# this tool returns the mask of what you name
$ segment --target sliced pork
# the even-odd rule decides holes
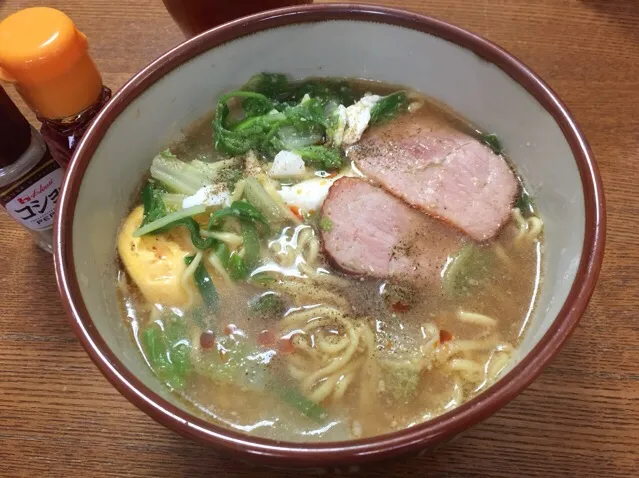
[[[322,239],[325,252],[332,264],[347,273],[382,278],[390,277],[405,281],[424,283],[440,283],[442,270],[448,258],[458,252],[462,244],[462,235],[454,228],[412,208],[402,201],[365,180],[356,178],[341,178],[333,184],[322,207]]]
[[[370,130],[356,147],[351,148],[349,154],[361,172],[397,197],[433,216],[451,223],[478,241],[488,240],[494,236],[508,219],[518,188],[518,184],[514,174],[502,156],[494,154],[492,150],[478,140],[458,130],[435,115],[404,115],[384,125]]]

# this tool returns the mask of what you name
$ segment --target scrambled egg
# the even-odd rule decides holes
[[[132,234],[140,225],[143,215],[143,210],[141,206],[134,209],[126,219],[119,233],[117,244],[119,254],[129,275],[149,302],[178,307],[183,306],[189,302],[189,296],[181,284],[181,279],[186,268],[184,257],[192,253],[189,246],[190,242],[182,230],[171,231],[165,234],[151,235],[133,239]]]

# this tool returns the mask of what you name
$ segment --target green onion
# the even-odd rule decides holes
[[[250,220],[260,222],[269,234],[270,230],[269,225],[264,216],[260,211],[250,204],[244,201],[234,201],[230,206],[217,211],[210,217],[208,229],[212,230],[220,225],[223,218],[228,217],[234,217],[240,219]]]
[[[232,279],[236,281],[246,279],[247,273],[242,257],[237,254],[233,254],[230,258],[228,267],[229,273]]]
[[[161,230],[165,231],[178,226],[184,226],[189,230],[191,239],[193,244],[197,249],[206,250],[216,245],[219,241],[215,237],[203,238],[200,233],[200,226],[193,218],[189,217],[172,222]]]
[[[270,386],[272,389],[283,401],[299,411],[304,415],[317,422],[321,422],[325,421],[327,414],[325,410],[319,405],[305,397],[301,392],[294,387],[290,386],[284,386],[273,382]]]
[[[243,240],[245,252],[244,259],[244,265],[247,270],[253,270],[257,265],[259,261],[260,246],[259,239],[255,223],[248,220],[241,220]]]
[[[222,243],[217,246],[215,253],[219,260],[222,265],[225,269],[228,268],[230,259],[230,251],[228,247],[225,243]]]
[[[194,280],[203,299],[205,305],[208,310],[213,312],[217,312],[219,308],[219,296],[212,280],[204,265],[201,262],[196,268],[194,274]],[[195,256],[188,256],[184,259],[187,266],[193,262]]]
[[[140,237],[164,228],[174,222],[206,212],[206,206],[202,205],[199,205],[180,210],[169,214],[139,228],[133,233],[133,237]]]

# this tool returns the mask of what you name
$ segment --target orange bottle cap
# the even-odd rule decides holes
[[[102,80],[98,71],[88,53],[88,45],[85,35],[77,30],[72,20],[62,12],[52,8],[36,7],[22,10],[9,16],[0,23],[0,79],[13,83],[28,105],[41,117],[53,119],[60,119],[76,115],[96,102],[102,90]]]

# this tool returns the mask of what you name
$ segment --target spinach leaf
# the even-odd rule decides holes
[[[406,93],[403,91],[398,91],[382,98],[375,104],[371,110],[371,115],[370,124],[372,125],[384,123],[396,117],[400,113],[406,111],[408,107],[408,99]]]
[[[486,134],[481,136],[481,140],[488,146],[492,149],[495,154],[499,155],[503,153],[503,147],[498,137],[494,134]]]
[[[275,318],[281,315],[285,310],[285,304],[281,297],[275,292],[270,291],[264,293],[253,299],[249,303],[249,314],[252,316],[264,318]]]
[[[356,102],[356,95],[349,83],[345,81],[324,79],[312,79],[301,82],[291,84],[286,92],[278,96],[279,101],[299,102],[303,99],[305,95],[318,99],[324,106],[330,103],[342,104],[345,106],[349,106]]]
[[[339,169],[343,164],[343,159],[342,152],[337,149],[324,146],[310,146],[293,151],[297,154],[302,157],[305,163],[318,169],[328,170]]]
[[[245,91],[234,91],[222,96],[218,102],[213,123],[215,149],[233,156],[244,154],[253,149],[260,150],[266,137],[270,134],[272,130],[276,130],[285,118],[281,113],[270,113],[274,107],[273,101],[261,94]],[[230,110],[227,103],[232,98],[252,99],[251,113],[255,114],[258,110],[264,114],[249,117],[235,125],[229,125],[227,121]]]
[[[274,99],[287,91],[289,87],[289,83],[286,76],[282,74],[270,73],[258,73],[260,74],[253,75],[241,89],[241,90],[255,92],[259,93],[271,99]]]
[[[153,222],[167,215],[167,209],[162,197],[165,191],[155,185],[155,183],[151,181],[147,181],[146,185],[143,188],[141,194],[141,198],[144,210],[142,224],[141,222],[141,227]]]

